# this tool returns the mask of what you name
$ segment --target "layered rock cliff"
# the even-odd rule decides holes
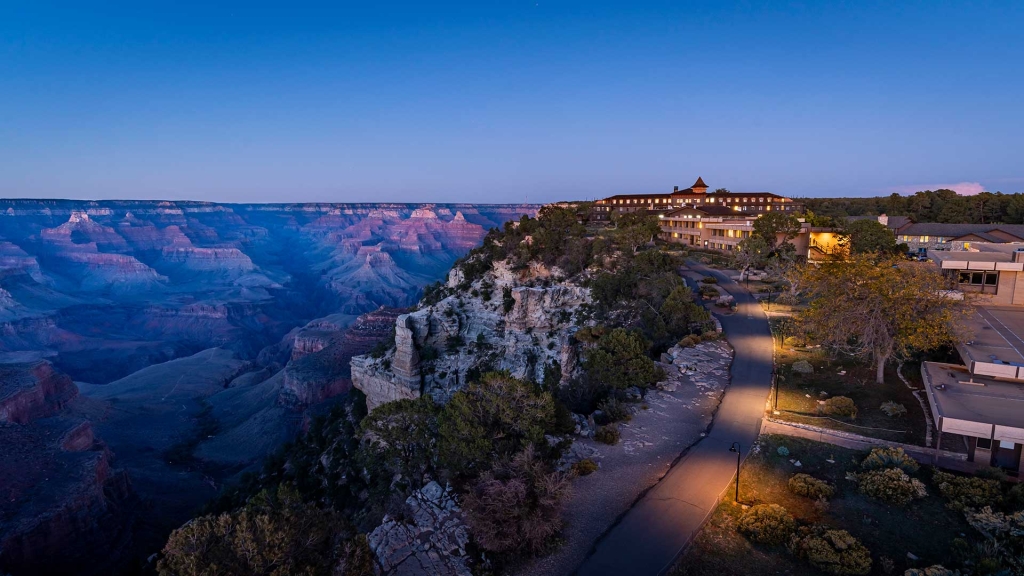
[[[96,559],[113,556],[130,541],[129,527],[134,518],[133,493],[126,472],[111,467],[112,455],[103,443],[95,439],[91,422],[69,415],[65,410],[67,403],[77,395],[77,389],[67,376],[58,372],[47,362],[5,365],[0,369],[0,571],[21,574],[65,573],[94,574],[109,570],[110,565]]]
[[[581,319],[577,314],[579,307],[590,302],[589,289],[567,281],[551,282],[558,272],[536,266],[520,271],[511,271],[504,262],[498,262],[480,278],[467,283],[460,268],[452,269],[446,285],[449,296],[396,319],[395,346],[382,357],[358,356],[351,359],[352,384],[366,395],[369,409],[390,401],[427,395],[443,403],[477,374],[491,370],[508,371],[514,377],[541,382],[556,369],[559,380],[569,377],[577,368],[578,350],[573,338]]]

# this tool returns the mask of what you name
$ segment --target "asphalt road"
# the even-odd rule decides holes
[[[719,498],[727,489],[733,490],[738,455],[729,450],[734,441],[740,443],[741,455],[745,458],[758,434],[771,384],[772,359],[772,341],[766,317],[760,306],[746,290],[719,272],[691,264],[689,268],[704,274],[714,274],[719,280],[719,286],[735,296],[738,310],[732,315],[720,317],[727,338],[735,353],[731,371],[731,380],[708,435],[692,447],[658,484],[649,491],[601,538],[576,572],[580,576],[656,576],[667,572],[679,554],[697,533],[716,506]]]

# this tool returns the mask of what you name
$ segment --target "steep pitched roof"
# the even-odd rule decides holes
[[[698,177],[697,181],[690,187],[693,188],[708,188],[708,187],[704,182],[701,177]]]

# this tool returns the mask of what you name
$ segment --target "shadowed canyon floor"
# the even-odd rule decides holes
[[[95,565],[95,572],[109,573],[156,551],[168,531],[188,518],[220,488],[298,431],[309,416],[350,388],[349,357],[365,353],[392,330],[399,309],[415,304],[425,284],[443,278],[455,260],[480,243],[488,229],[537,210],[535,206],[365,204],[361,205],[224,205],[194,202],[0,200],[0,446],[0,494],[4,506],[0,520],[0,568],[19,575],[31,566],[55,569],[101,556],[119,560]]]

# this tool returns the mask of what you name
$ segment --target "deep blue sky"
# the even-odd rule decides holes
[[[226,201],[544,201],[685,188],[700,174],[713,189],[766,190],[797,196],[871,195],[963,183],[962,188],[1024,192],[1024,2],[688,2],[522,1],[274,3],[155,2],[0,2],[0,196],[200,199]]]

